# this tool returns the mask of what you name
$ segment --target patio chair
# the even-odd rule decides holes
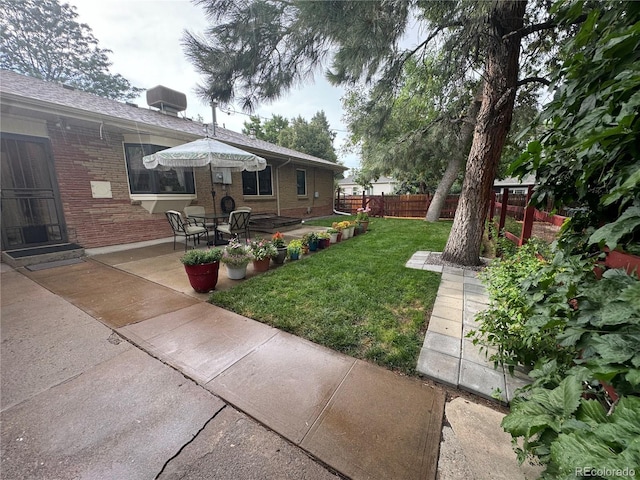
[[[205,222],[203,219],[193,218],[194,215],[205,215],[205,206],[188,206],[184,208],[184,211],[188,224],[198,226],[204,226],[207,230],[211,231],[215,230],[215,223],[209,222]]]
[[[220,225],[217,226],[217,232],[228,235],[231,237],[240,235],[240,234],[244,235],[245,239],[249,239],[250,235],[249,228],[249,223],[251,212],[247,211],[233,210],[229,216],[229,223]]]
[[[165,211],[165,214],[173,232],[173,247],[175,251],[176,237],[181,236],[185,236],[185,252],[187,249],[187,245],[190,237],[193,239],[194,249],[196,245],[196,241],[199,241],[203,235],[206,237],[207,243],[209,242],[208,231],[204,226],[191,225],[183,220],[183,218],[180,212],[173,210]]]

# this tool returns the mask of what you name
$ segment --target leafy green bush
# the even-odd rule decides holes
[[[577,469],[592,467],[600,470],[621,471],[640,465],[640,368],[640,280],[619,269],[606,270],[599,279],[595,272],[596,258],[569,254],[555,246],[547,250],[542,243],[533,241],[516,250],[515,254],[495,261],[481,274],[490,296],[489,308],[477,316],[481,326],[473,334],[475,343],[485,342],[498,350],[490,359],[513,370],[515,366],[534,367],[530,374],[534,384],[518,391],[502,427],[514,437],[514,446],[521,461],[533,457],[546,466],[544,479],[572,478]],[[610,386],[621,399],[617,402],[602,386]],[[539,259],[542,252],[549,260]],[[522,437],[522,446],[515,441]],[[597,478],[617,478],[605,475]]]
[[[548,253],[548,247],[542,242],[534,240],[516,249],[512,255],[507,255],[495,260],[479,276],[486,285],[490,300],[489,307],[477,315],[476,319],[480,324],[478,329],[469,333],[474,343],[496,348],[498,352],[488,357],[497,365],[506,365],[512,370],[517,364],[531,368],[541,356],[548,356],[557,350],[557,343],[551,334],[539,332],[531,332],[524,327],[533,314],[532,307],[527,304],[523,289],[523,285],[529,277],[543,268],[544,262],[539,256]]]
[[[205,264],[216,262],[220,261],[223,253],[220,248],[212,248],[204,250],[194,249],[190,250],[183,255],[180,260],[183,264],[189,266]]]

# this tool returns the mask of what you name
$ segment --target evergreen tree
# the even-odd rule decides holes
[[[188,33],[183,37],[187,54],[206,79],[201,96],[226,102],[239,101],[244,108],[252,109],[258,101],[275,99],[298,83],[306,81],[320,66],[328,65],[327,76],[332,83],[353,86],[363,83],[373,84],[370,110],[381,109],[378,120],[381,125],[389,118],[389,111],[399,87],[404,65],[411,58],[421,60],[435,51],[442,67],[453,83],[467,78],[469,72],[479,72],[483,83],[480,106],[475,125],[459,207],[443,258],[465,265],[478,264],[482,235],[493,183],[510,126],[517,89],[541,78],[542,61],[553,42],[543,33],[556,25],[549,15],[549,3],[543,0],[533,1],[527,11],[528,0],[497,0],[490,2],[463,0],[442,2],[406,1],[333,1],[313,2],[298,0],[283,2],[275,0],[220,1],[200,0],[214,24],[207,33],[206,41]],[[417,20],[424,35],[415,47],[401,50],[400,41],[413,20]],[[528,60],[520,71],[520,55]]]

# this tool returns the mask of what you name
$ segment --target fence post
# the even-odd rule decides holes
[[[381,217],[384,217],[385,215],[385,203],[384,192],[382,192],[381,199]]]
[[[530,203],[531,198],[533,191],[533,187],[531,184],[528,188],[527,197],[527,201],[525,210],[524,214],[522,230],[521,236],[518,245],[520,246],[527,242],[531,236],[534,217],[534,207]]]
[[[366,207],[366,196],[365,191],[363,188],[362,197],[362,201],[361,208],[365,209]]]
[[[489,223],[493,223],[494,214],[495,212],[496,194],[497,193],[493,192],[490,202],[489,219]]]
[[[503,187],[502,191],[501,206],[500,219],[499,221],[498,232],[500,232],[504,229],[507,211],[508,205],[509,194],[509,190],[507,187]]]

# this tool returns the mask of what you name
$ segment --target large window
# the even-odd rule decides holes
[[[297,169],[296,171],[297,191],[297,195],[300,196],[306,196],[307,194],[306,177],[306,170]]]
[[[154,169],[146,169],[143,164],[143,157],[168,148],[168,147],[146,144],[125,144],[125,151],[131,194],[174,194],[178,193],[191,194],[195,194],[195,186],[192,168],[175,168],[159,166]]]
[[[271,167],[269,164],[264,170],[256,172],[242,171],[242,178],[243,194],[248,195],[269,196],[273,195],[272,180],[272,172]]]

